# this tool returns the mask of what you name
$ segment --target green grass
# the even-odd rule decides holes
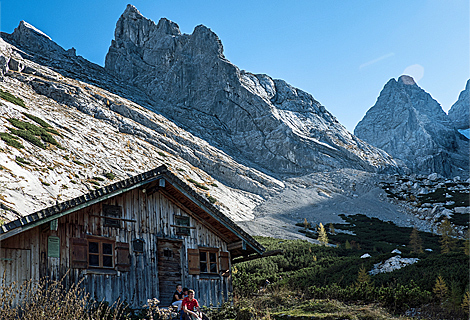
[[[197,187],[204,190],[211,190],[208,187],[203,184],[196,181],[190,178],[188,179],[186,179]]]
[[[3,133],[0,133],[0,138],[8,145],[13,147],[17,149],[21,149],[25,147],[18,141],[18,137],[5,132],[1,132]]]
[[[8,128],[11,132],[11,133],[16,135],[43,149],[47,148],[41,141],[41,140],[45,142],[56,146],[62,148],[52,135],[46,131],[46,129],[37,126],[31,123],[19,120],[14,118],[7,119],[13,126],[18,129]]]
[[[24,165],[31,165],[31,162],[30,162],[26,160],[21,157],[16,156],[15,159],[16,162]]]
[[[111,172],[108,172],[104,174],[105,177],[110,180],[114,180],[116,176]]]
[[[4,91],[0,89],[0,98],[1,98],[5,100],[26,108],[26,106],[24,102],[21,98],[17,97],[6,91]]]
[[[28,118],[34,121],[40,125],[44,128],[51,128],[51,125],[50,125],[46,122],[38,117],[27,113],[25,112],[21,113]]]
[[[208,201],[212,204],[215,204],[217,201],[217,199],[211,196],[207,196]]]

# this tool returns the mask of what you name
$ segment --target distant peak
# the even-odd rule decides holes
[[[132,13],[133,14],[137,14],[142,16],[142,15],[139,11],[134,5],[130,4],[128,4],[123,14],[124,15],[128,15]]]
[[[416,85],[416,83],[412,77],[407,75],[403,75],[399,77],[398,82],[398,83],[406,85]]]
[[[15,31],[15,33],[18,29],[18,32],[23,33],[28,32],[32,32],[36,34],[44,37],[50,40],[52,40],[48,35],[43,32],[27,22],[23,20],[19,23],[19,25]]]

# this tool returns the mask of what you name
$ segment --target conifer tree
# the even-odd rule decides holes
[[[336,234],[335,231],[334,226],[331,222],[329,225],[329,230],[330,234],[334,235]]]
[[[448,292],[448,288],[445,282],[440,274],[436,280],[435,287],[434,285],[433,291],[437,298],[441,301],[446,297]]]
[[[358,277],[356,283],[357,285],[366,284],[370,283],[371,279],[369,274],[366,271],[364,266],[361,266],[360,270],[359,268]]]
[[[318,232],[318,236],[317,240],[323,245],[329,244],[328,243],[328,238],[324,227],[322,223],[319,224]]]
[[[414,227],[410,236],[410,242],[409,244],[411,248],[411,253],[423,253],[422,243],[422,239],[419,236],[418,230],[415,228]]]
[[[441,253],[448,253],[456,249],[457,239],[454,238],[454,230],[449,220],[446,218],[441,224],[438,228],[438,231],[441,235],[440,244],[441,242]]]
[[[470,247],[469,249],[470,245],[470,229],[468,230],[467,230],[464,242],[464,248],[463,246],[464,252],[468,257],[470,255],[469,253]]]

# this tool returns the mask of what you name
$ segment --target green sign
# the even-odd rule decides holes
[[[50,236],[49,238],[48,236],[48,257],[60,258],[60,241],[59,237],[54,236]]]

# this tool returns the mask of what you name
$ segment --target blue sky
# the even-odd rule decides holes
[[[391,78],[397,78],[404,72],[414,77],[418,84],[440,102],[446,112],[455,101],[470,77],[469,20],[470,12],[468,0],[396,0],[392,1],[360,0],[343,1],[329,0],[282,1],[272,0],[231,1],[136,0],[131,2],[118,0],[50,1],[24,0],[0,0],[0,30],[10,34],[21,20],[25,20],[44,32],[65,49],[75,47],[78,54],[93,62],[102,65],[114,33],[115,24],[128,3],[134,4],[143,15],[155,21],[165,17],[179,24],[182,33],[191,33],[196,25],[203,24],[217,33],[223,44],[225,56],[240,68],[255,73],[264,73],[287,82],[310,93],[319,101],[351,132],[369,108],[374,104],[385,83]]]

